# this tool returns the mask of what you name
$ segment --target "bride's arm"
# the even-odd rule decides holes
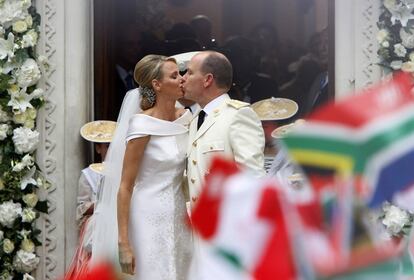
[[[124,157],[121,180],[120,186],[117,197],[117,207],[118,229],[118,243],[120,264],[124,273],[133,274],[135,273],[135,256],[129,241],[128,234],[129,213],[132,194],[135,180],[141,163],[145,148],[151,136],[147,136],[133,139],[127,143]]]

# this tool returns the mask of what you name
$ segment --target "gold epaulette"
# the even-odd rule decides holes
[[[248,103],[233,99],[230,99],[226,101],[227,104],[237,109],[239,109],[243,107],[250,106],[250,104]]]

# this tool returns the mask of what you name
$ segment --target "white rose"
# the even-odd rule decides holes
[[[31,129],[33,129],[35,125],[35,124],[34,120],[30,119],[28,121],[27,119],[24,123],[24,127]]]
[[[396,61],[392,61],[390,64],[390,67],[395,70],[397,70],[401,69],[403,62],[400,60]]]
[[[28,194],[27,194],[23,196],[23,200],[26,204],[27,206],[31,207],[35,207],[38,201],[38,196],[34,193],[30,193]]]
[[[31,86],[37,83],[41,77],[41,73],[39,68],[38,65],[34,59],[28,58],[30,59],[26,59],[22,66],[16,71],[17,81],[19,86],[23,88],[30,86]]]
[[[26,23],[29,28],[31,28],[33,24],[33,19],[31,15],[29,14],[25,19]]]
[[[26,21],[24,21],[20,20],[22,21],[17,21],[13,23],[12,27],[13,31],[18,33],[22,33],[26,31],[28,27]]]
[[[380,43],[384,42],[387,39],[388,35],[388,31],[385,29],[381,29],[377,34],[377,41]]]
[[[1,204],[0,205],[0,224],[6,227],[12,227],[15,221],[15,219],[22,215],[22,211],[20,203],[13,203],[12,201],[8,201]]]
[[[26,111],[28,118],[33,119],[31,120],[35,120],[37,115],[37,110],[34,108],[28,108]]]
[[[14,244],[10,239],[6,238],[5,240],[4,238],[3,245],[3,251],[7,254],[11,254],[9,253],[13,252],[14,248]]]
[[[21,243],[21,247],[24,251],[28,252],[33,253],[35,249],[35,245],[32,240],[26,238],[25,237]]]
[[[14,112],[13,118],[13,122],[19,124],[24,124],[26,122],[27,116],[27,110],[24,112],[22,112],[18,111]]]
[[[15,147],[16,153],[20,154],[29,153],[33,152],[36,148],[39,142],[39,132],[35,131],[33,131],[28,128],[20,127],[13,130],[13,137],[12,137]]]
[[[31,208],[24,208],[22,214],[22,221],[25,222],[29,223],[33,222],[36,218],[36,212]]]
[[[22,47],[25,48],[30,47],[34,47],[37,43],[38,38],[38,34],[35,30],[31,29],[27,32],[27,33],[23,35],[22,40]]]
[[[402,71],[411,73],[414,72],[414,62],[410,61],[406,62],[405,61],[402,65],[401,69]]]
[[[0,124],[0,141],[5,140],[3,139],[7,138],[7,135],[10,129],[10,126],[7,124]]]
[[[37,266],[39,262],[39,258],[34,254],[23,250],[18,250],[14,258],[13,263],[14,268],[18,271],[21,272],[29,273],[34,270]]]
[[[389,42],[387,41],[383,41],[385,42],[381,42],[383,43],[381,44],[384,48],[388,48],[389,46]]]
[[[401,44],[395,44],[394,47],[394,52],[397,56],[401,57],[405,57],[405,56],[407,52],[406,48]]]
[[[391,11],[395,10],[396,6],[396,0],[384,0],[384,3],[383,3],[386,8]]]
[[[405,211],[391,204],[385,212],[385,216],[382,222],[386,227],[387,231],[392,235],[396,235],[400,234],[405,225],[408,225],[410,222],[410,215]]]
[[[401,28],[400,32],[400,36],[402,41],[402,45],[406,47],[407,48],[414,48],[414,29],[410,29],[410,31],[411,33],[405,31],[404,28]]]

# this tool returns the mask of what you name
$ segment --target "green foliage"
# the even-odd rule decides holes
[[[5,93],[10,86],[10,81],[13,79],[12,76],[5,74],[0,73],[0,93]]]
[[[48,206],[47,201],[40,201],[36,204],[35,209],[43,213],[48,213]]]

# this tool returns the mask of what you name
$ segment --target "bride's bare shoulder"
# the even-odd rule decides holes
[[[145,110],[140,113],[141,114],[147,115],[148,116],[153,116],[153,110],[154,112],[153,108],[152,108]]]
[[[187,110],[188,109],[181,108],[177,108],[175,113],[176,117],[177,118],[178,118],[184,114]]]

